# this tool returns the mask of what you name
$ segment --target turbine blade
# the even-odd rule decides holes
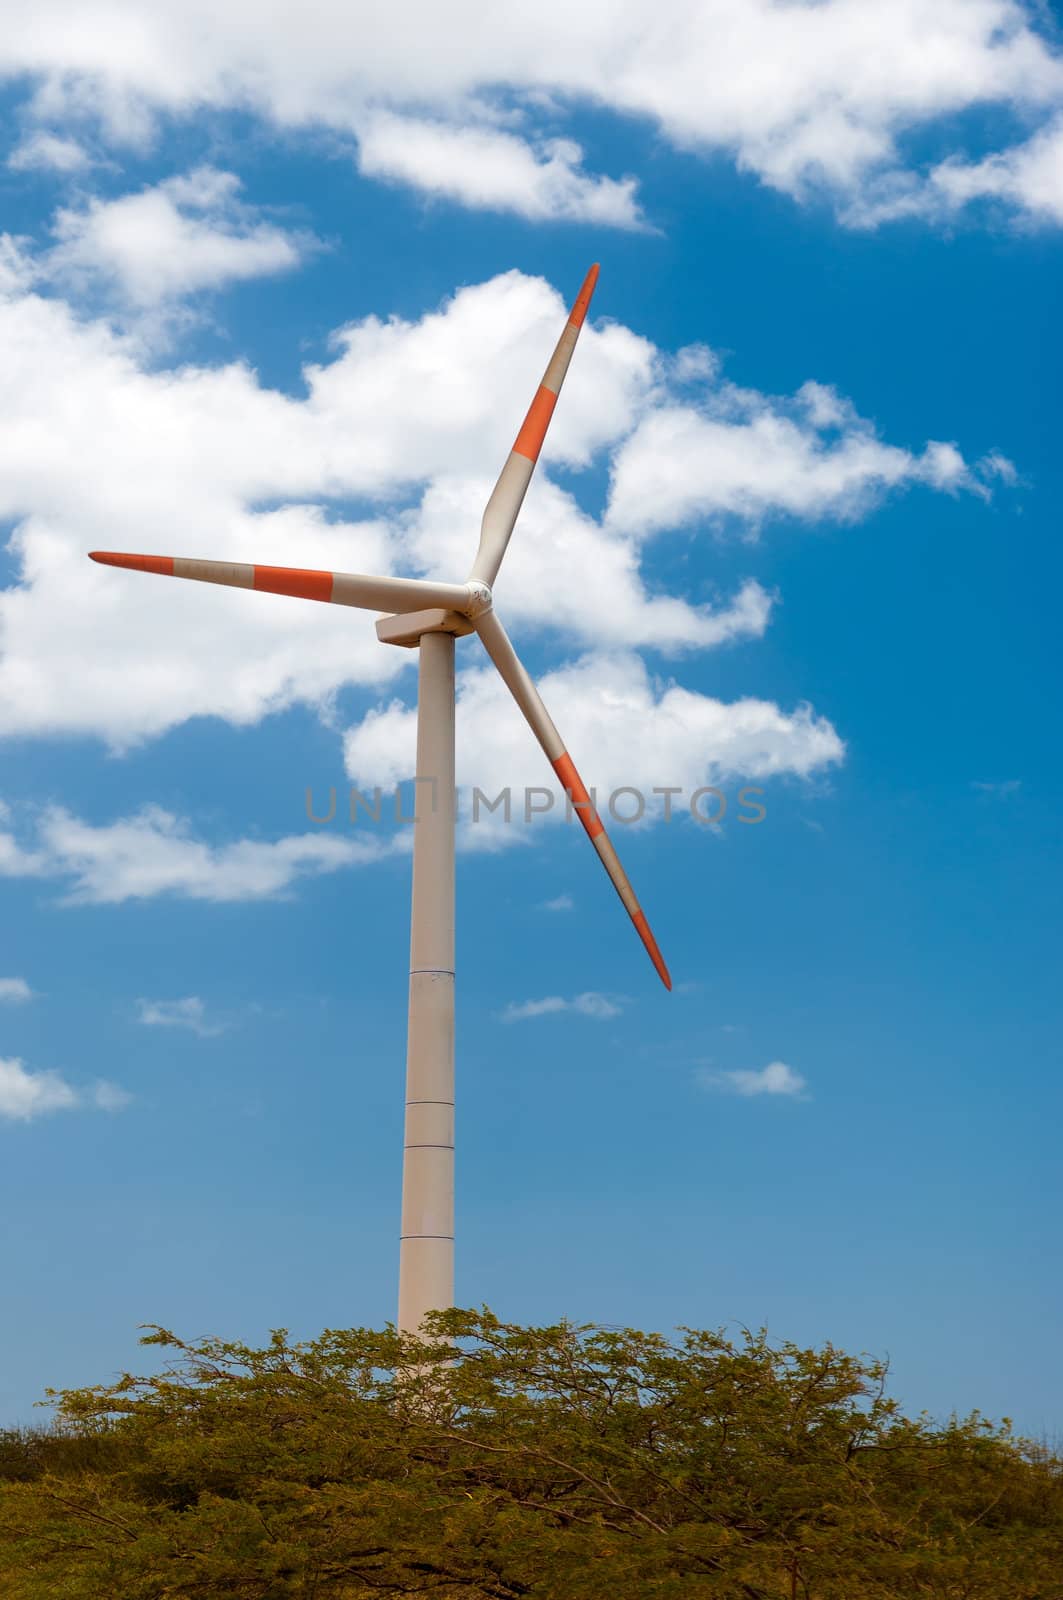
[[[475,619],[475,626],[483,644],[552,765],[619,896],[629,914],[657,972],[667,989],[672,987],[671,977],[638,900],[588,793],[533,682],[519,659],[507,634],[493,611],[488,611]]]
[[[92,551],[89,558],[107,565],[362,608],[373,611],[393,613],[435,607],[464,611],[470,601],[466,586],[409,579],[196,559],[99,551]]]
[[[531,477],[599,275],[599,266],[596,262],[589,270],[540,385],[484,512],[479,547],[470,578],[493,586]]]

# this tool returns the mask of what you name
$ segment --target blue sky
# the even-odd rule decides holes
[[[382,15],[372,38],[307,6],[205,23],[196,6],[158,6],[137,34],[65,0],[30,37],[3,23],[0,520],[0,1203],[4,1208],[0,1420],[28,1419],[45,1386],[92,1382],[136,1363],[139,1322],[237,1337],[384,1322],[395,1315],[408,917],[408,829],[307,821],[304,791],[392,785],[412,773],[413,658],[378,645],[365,615],[93,568],[84,552],[101,547],[463,578],[482,507],[588,264],[602,279],[495,597],[588,783],[721,787],[732,809],[718,831],[685,818],[611,830],[677,982],[665,995],[579,831],[558,824],[463,832],[458,905],[458,1300],[522,1321],[570,1318],[660,1329],[766,1323],[776,1336],[890,1354],[898,1397],[940,1415],[975,1407],[1058,1437],[1059,907],[1057,292],[1063,209],[1063,66],[1051,18],[1010,3],[942,5],[933,24],[879,3],[635,8],[605,49],[560,7],[546,53],[508,7],[456,8],[462,22],[410,60]],[[549,782],[541,752],[484,670],[475,640],[459,643],[459,778],[487,789]],[[763,788],[763,824],[735,821],[742,785]]]

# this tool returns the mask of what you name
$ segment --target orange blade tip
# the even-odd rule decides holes
[[[569,320],[571,324],[578,328],[583,325],[598,278],[600,269],[599,264],[595,262],[587,273],[580,291],[572,308]]]
[[[672,986],[671,976],[648,924],[645,914],[640,910],[632,919],[642,941],[664,986],[671,992]]]
[[[127,569],[151,572],[166,575],[173,575],[173,557],[168,557],[105,551],[93,551],[88,553],[91,560],[99,563]]]

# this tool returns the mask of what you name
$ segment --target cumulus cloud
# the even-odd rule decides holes
[[[883,442],[847,400],[825,385],[807,381],[789,401],[723,384],[709,391],[701,405],[664,405],[647,414],[614,456],[607,525],[623,533],[648,532],[705,518],[739,519],[751,529],[771,515],[842,521],[857,518],[887,492],[921,484],[950,494],[963,490],[986,495],[986,479],[1015,473],[1010,463],[995,455],[972,470],[954,444],[931,440],[919,454]]]
[[[33,997],[33,992],[25,979],[21,977],[5,977],[0,979],[0,1003],[16,1004],[25,1002]]]
[[[647,798],[646,823],[665,818],[664,800],[653,796],[654,787],[677,786],[688,800],[697,788],[736,778],[759,780],[789,775],[805,779],[843,760],[845,746],[830,722],[805,705],[787,713],[772,703],[750,697],[729,703],[655,679],[634,652],[590,653],[543,676],[538,687],[585,781],[596,788],[603,810],[606,797],[623,786],[634,786]],[[541,785],[556,788],[540,749],[493,667],[472,666],[458,674],[457,782],[466,792],[476,786],[492,800],[508,787],[513,793],[512,822],[523,821],[524,789]],[[361,786],[398,783],[413,771],[416,707],[397,701],[371,712],[345,735],[345,759],[350,778]],[[495,831],[495,820],[485,813],[477,825],[466,802],[466,843]],[[562,822],[566,806],[559,796],[547,819]],[[505,830],[510,839],[523,831],[515,825]]]
[[[0,387],[6,423],[0,434],[0,516],[16,524],[9,545],[20,575],[0,596],[0,734],[97,734],[118,750],[205,714],[243,726],[297,703],[326,707],[344,684],[383,690],[411,664],[408,653],[379,646],[368,617],[349,610],[93,567],[84,558],[92,547],[121,548],[343,570],[461,575],[468,569],[483,505],[564,319],[567,302],[545,282],[513,271],[466,289],[415,321],[369,317],[339,330],[329,358],[304,369],[305,394],[293,397],[265,387],[245,365],[149,369],[136,341],[31,291],[25,261],[11,245],[0,259]],[[722,384],[712,353],[697,348],[670,359],[629,328],[588,323],[498,586],[499,608],[515,632],[562,629],[573,643],[618,651],[641,645],[672,653],[760,637],[770,621],[772,597],[752,578],[703,605],[655,590],[645,571],[649,541],[666,516],[680,522],[724,507],[751,526],[776,511],[810,518],[854,510],[875,493],[913,481],[948,492],[975,480],[954,446],[930,445],[918,458],[878,441],[831,389],[807,384],[787,414],[779,402]],[[598,520],[549,476],[555,464],[577,471],[615,459],[608,513]],[[719,478],[705,471],[702,429],[724,431]],[[357,521],[330,512],[330,502],[355,499],[367,506]],[[699,449],[676,448],[683,428]],[[207,629],[210,650],[189,647]]]
[[[737,591],[713,604],[696,605],[678,597],[649,593],[641,571],[641,536],[655,529],[604,524],[581,510],[573,496],[546,479],[535,485],[521,514],[520,536],[512,541],[496,586],[499,608],[509,625],[562,630],[569,637],[600,644],[650,646],[667,653],[716,647],[742,639],[762,637],[770,621],[773,599],[756,580],[745,580]],[[492,485],[488,478],[449,478],[430,487],[407,524],[409,548],[420,564],[451,573],[467,565],[468,529],[476,527]]]
[[[26,136],[16,147],[8,158],[7,166],[14,171],[51,171],[65,175],[82,172],[94,164],[82,145],[74,139],[39,130]]]
[[[82,207],[59,209],[54,226],[57,243],[47,256],[43,267],[51,278],[80,290],[101,281],[137,309],[154,308],[206,289],[219,289],[230,283],[294,269],[314,244],[308,235],[292,233],[259,219],[255,209],[239,201],[240,181],[233,173],[205,167],[112,200],[90,197]]]
[[[72,1086],[57,1072],[50,1070],[32,1071],[18,1058],[0,1059],[0,1118],[26,1122],[57,1111],[91,1107],[107,1111],[119,1110],[129,1103],[130,1096],[118,1086],[106,1080],[100,1080],[88,1090],[79,1090]]]
[[[718,1072],[702,1069],[698,1075],[699,1082],[706,1088],[729,1091],[744,1097],[775,1096],[803,1098],[807,1079],[783,1061],[773,1061],[761,1069]]]
[[[982,198],[1002,202],[1033,220],[1055,223],[1063,222],[1063,115],[1025,143],[990,155],[977,162],[967,162],[955,156],[937,166],[932,172],[928,189],[930,205],[937,199],[945,210],[955,211]]]
[[[107,824],[91,825],[60,806],[46,809],[36,821],[35,850],[9,855],[6,867],[0,834],[0,874],[19,876],[21,858],[32,862],[32,874],[66,881],[65,904],[114,904],[166,895],[216,902],[259,900],[283,895],[298,879],[377,861],[385,855],[408,848],[407,835],[353,839],[321,833],[294,835],[271,841],[244,839],[214,845],[196,837],[188,821],[151,804],[132,815]]]
[[[543,140],[537,147],[518,134],[492,126],[460,125],[376,110],[359,126],[359,167],[363,174],[408,184],[430,195],[452,198],[472,208],[510,211],[529,220],[566,220],[632,229],[645,226],[636,198],[635,179],[617,180],[584,172],[582,147],[568,139]]]
[[[137,1001],[137,1021],[142,1025],[185,1028],[201,1037],[213,1037],[225,1031],[226,1024],[209,1020],[203,1000],[196,995],[173,1000],[151,1000],[142,998]]]
[[[95,732],[121,747],[205,713],[243,725],[299,701],[319,704],[343,684],[381,685],[408,666],[407,653],[378,646],[369,618],[341,609],[148,580],[91,567],[84,556],[91,547],[143,549],[145,541],[164,551],[361,571],[417,570],[424,558],[406,552],[401,521],[381,515],[353,522],[327,514],[331,497],[394,497],[502,462],[565,315],[564,300],[544,282],[512,273],[466,291],[415,323],[367,318],[338,334],[333,359],[306,369],[307,398],[296,400],[264,387],[244,365],[147,371],[137,345],[100,323],[79,321],[62,303],[26,292],[18,256],[8,251],[8,295],[0,304],[0,381],[7,423],[0,437],[0,517],[18,521],[10,547],[21,567],[21,582],[0,591],[0,733]],[[553,458],[581,465],[625,431],[651,380],[653,347],[625,329],[588,327],[549,445]],[[477,521],[454,531],[464,573],[475,547]],[[206,624],[212,628],[210,651],[189,649],[189,639]],[[282,502],[276,511],[255,510],[264,501]]]
[[[47,864],[43,856],[36,852],[27,849],[16,838],[11,828],[3,827],[0,831],[0,877],[28,877],[42,875],[46,870]],[[0,822],[4,821],[7,814],[5,810],[0,810]]]
[[[571,894],[565,892],[557,896],[541,903],[540,909],[555,913],[572,910],[575,903]]]
[[[19,1058],[0,1059],[0,1115],[9,1120],[27,1121],[53,1111],[72,1108],[79,1103],[76,1091],[55,1071],[33,1072],[27,1069]]]
[[[600,1021],[610,1020],[621,1014],[623,1001],[590,990],[567,999],[559,996],[553,996],[510,1003],[500,1015],[500,1020],[509,1023],[565,1013],[574,1014]]]
[[[870,228],[903,218],[924,218],[940,223],[978,206],[1013,217],[1020,226],[1063,223],[1063,113],[1021,143],[972,161],[954,153],[925,174],[892,174],[872,184],[850,201],[844,219],[856,227]]]
[[[283,129],[328,127],[353,138],[374,112],[447,124],[533,117],[545,105],[555,129],[569,107],[591,105],[623,115],[686,151],[721,154],[798,201],[825,194],[844,208],[869,185],[907,176],[911,135],[937,126],[956,148],[972,111],[996,107],[1034,123],[1049,122],[1063,100],[1063,68],[1049,29],[1022,0],[938,0],[932,7],[885,0],[821,0],[816,4],[780,4],[775,0],[716,0],[712,6],[692,6],[685,0],[633,0],[618,11],[549,0],[532,9],[516,0],[376,8],[369,30],[361,13],[320,1],[264,9],[248,0],[157,0],[149,9],[133,0],[77,0],[72,26],[71,0],[37,0],[32,13],[8,8],[0,25],[0,60],[8,76],[34,84],[32,110],[51,127],[94,116],[112,140],[146,140],[159,116],[192,118],[212,108],[256,111]],[[449,187],[455,198],[468,199],[471,181]],[[392,132],[390,163],[400,163]]]

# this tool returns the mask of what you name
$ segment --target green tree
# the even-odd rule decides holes
[[[771,1345],[762,1331],[731,1342],[720,1333],[682,1329],[678,1342],[625,1329],[505,1326],[486,1310],[439,1313],[424,1345],[390,1331],[338,1330],[298,1345],[279,1331],[262,1351],[212,1339],[190,1344],[159,1328],[143,1341],[171,1352],[163,1373],[56,1395],[57,1432],[0,1437],[0,1592],[8,1600],[361,1600],[373,1594],[432,1594],[448,1600],[810,1600],[1063,1600],[1063,1463],[976,1415],[942,1425],[903,1417],[885,1391],[885,1364],[834,1350]]]

